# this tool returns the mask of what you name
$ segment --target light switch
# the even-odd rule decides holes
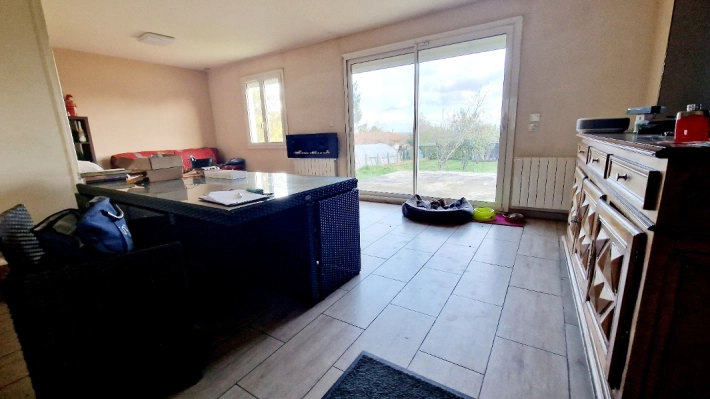
[[[539,122],[540,120],[540,114],[538,113],[534,113],[536,114],[530,114],[530,122]]]
[[[334,122],[333,121],[329,121],[329,126],[332,127],[334,126]]]

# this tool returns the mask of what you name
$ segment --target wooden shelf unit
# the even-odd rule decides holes
[[[75,117],[69,116],[69,123],[72,135],[72,138],[77,156],[77,159],[92,162],[96,162],[95,154],[91,132],[88,120],[88,117],[78,116]],[[83,130],[84,134],[86,137],[86,141],[80,141],[79,129]]]

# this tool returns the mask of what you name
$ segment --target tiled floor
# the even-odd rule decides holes
[[[524,229],[511,227],[470,223],[457,228],[418,224],[402,218],[399,206],[362,202],[361,218],[362,273],[311,309],[278,295],[255,292],[243,305],[215,350],[204,377],[198,384],[178,394],[177,398],[232,399],[237,398],[321,398],[362,349],[476,398],[489,399],[516,398],[592,398],[592,392],[567,274],[559,262],[558,238],[565,227],[557,222],[530,220]],[[28,377],[14,340],[14,331],[3,321],[7,308],[0,307],[0,398],[19,392],[31,392]]]

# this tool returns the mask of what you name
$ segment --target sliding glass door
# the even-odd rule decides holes
[[[354,146],[354,166],[361,190],[378,193],[411,195],[413,191],[414,158],[413,143],[414,125],[414,53],[409,53],[379,56],[361,60],[351,65],[352,97],[352,127]]]
[[[425,197],[456,199],[463,197],[474,203],[501,207],[503,194],[502,186],[507,162],[506,156],[508,117],[510,110],[511,32],[499,28],[500,34],[484,32],[430,40],[397,50],[353,58],[347,61],[350,124],[349,132],[352,175],[358,179],[360,189],[364,194],[403,198],[415,192]]]
[[[471,201],[494,203],[496,199],[503,85],[505,64],[505,35],[491,37],[419,50],[418,54],[419,64],[418,112],[419,118],[419,172],[417,178],[418,193],[423,196],[453,198],[464,197]]]

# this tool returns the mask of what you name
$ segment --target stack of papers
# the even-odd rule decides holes
[[[231,190],[229,191],[215,191],[199,197],[200,200],[227,206],[231,206],[263,200],[269,198],[269,196],[248,192],[244,190]]]

